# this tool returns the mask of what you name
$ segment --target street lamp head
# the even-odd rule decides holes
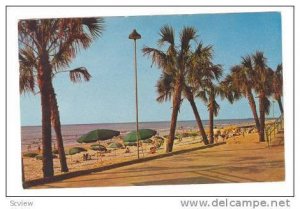
[[[135,28],[132,33],[129,35],[129,39],[138,40],[136,39],[141,39],[141,36],[136,30]]]

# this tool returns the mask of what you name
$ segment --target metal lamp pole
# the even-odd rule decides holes
[[[136,40],[141,39],[141,35],[134,29],[132,33],[129,35],[129,39],[135,40],[134,41],[134,61],[135,79],[135,98],[136,116],[136,132],[137,146],[137,150],[138,160],[139,158],[139,133],[138,116],[138,91],[137,74],[137,67],[136,50]]]
[[[273,120],[274,118],[274,105],[275,101],[273,100],[272,99],[272,103],[273,115]]]

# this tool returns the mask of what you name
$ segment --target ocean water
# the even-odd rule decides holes
[[[135,122],[131,123],[111,123],[89,124],[82,124],[62,125],[62,132],[65,145],[72,145],[77,143],[76,141],[81,135],[85,134],[90,131],[97,129],[109,129],[121,131],[121,135],[124,135],[129,132],[135,129]],[[22,150],[31,149],[37,148],[41,142],[42,133],[41,130],[41,126],[21,126],[21,136]],[[170,124],[169,121],[164,121],[160,122],[139,122],[139,128],[146,128],[153,129],[159,132],[164,134],[168,132]],[[231,119],[229,120],[215,120],[214,122],[215,126],[235,125],[239,125],[250,124],[254,122],[253,119]],[[177,128],[188,129],[197,129],[196,121],[177,121]],[[206,126],[208,125],[208,121],[203,119],[203,125]],[[53,129],[52,132],[52,138],[55,139],[55,134]]]

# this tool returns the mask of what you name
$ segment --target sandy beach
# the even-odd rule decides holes
[[[70,172],[96,168],[121,162],[130,161],[137,158],[137,146],[132,146],[127,148],[131,151],[127,154],[125,147],[118,149],[108,149],[108,152],[99,154],[101,153],[90,149],[90,144],[82,144],[78,145],[65,146],[66,153],[69,153],[69,149],[73,147],[78,146],[85,148],[87,151],[72,155],[67,155],[67,161]],[[238,126],[228,126],[219,130],[231,130],[231,132],[237,134],[229,134],[228,138],[217,137],[216,142],[226,142],[226,146],[233,146],[234,149],[248,148],[254,145],[260,144],[263,147],[267,147],[267,143],[258,143],[258,135],[254,129],[250,127],[250,128],[243,130],[239,127],[240,132],[235,131]],[[42,178],[42,161],[35,158],[23,157],[25,180],[30,180]],[[204,146],[199,136],[189,136],[187,137],[183,137],[175,140],[174,147],[174,151],[185,150],[197,147]],[[140,149],[140,157],[144,158],[150,156],[159,155],[164,153],[164,146],[162,146],[153,153],[150,152],[150,148],[154,146],[152,144],[143,143]],[[61,174],[60,167],[60,163],[58,158],[53,159],[55,175]],[[99,143],[102,145],[107,147],[109,143],[114,142],[123,143],[122,139],[117,137],[111,140]],[[180,130],[177,134],[190,133],[194,133],[198,130]],[[88,160],[84,160],[82,155],[87,153],[91,158]],[[37,149],[30,152],[38,153]],[[236,147],[237,144],[240,148]],[[242,130],[244,134],[240,131]]]
[[[138,163],[93,173],[87,175],[83,175],[32,187],[33,188],[59,188],[82,187],[119,186],[154,185],[194,184],[221,183],[263,182],[285,181],[285,169],[283,138],[283,134],[279,135],[272,143],[272,147],[268,147],[266,143],[257,143],[257,134],[250,134],[244,137],[240,136],[229,139],[226,144],[220,145],[205,149],[200,149],[156,159],[141,163]],[[199,146],[199,144],[191,144],[185,147]],[[176,149],[181,149],[177,143]]]

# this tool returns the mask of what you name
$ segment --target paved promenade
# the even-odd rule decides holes
[[[226,144],[206,149],[193,151],[150,161],[122,167],[72,178],[61,181],[38,186],[34,188],[52,188],[75,187],[90,187],[113,186],[144,185],[193,184],[221,183],[232,182],[251,182],[284,181],[284,147],[282,143],[276,143],[268,149],[266,143],[254,143],[238,144]],[[282,141],[277,139],[274,142]]]

